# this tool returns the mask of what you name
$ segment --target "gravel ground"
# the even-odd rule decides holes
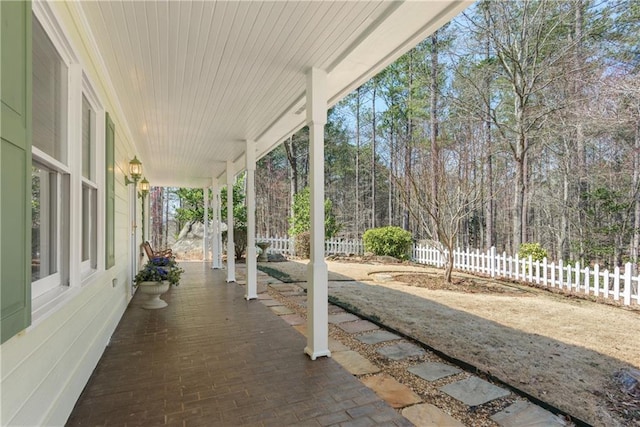
[[[469,281],[469,275],[460,275],[460,290],[437,285],[437,278],[428,276],[439,271],[408,265],[375,265],[328,261],[330,273],[330,296],[366,315],[435,349],[489,373],[504,382],[593,425],[640,425],[640,411],[637,400],[615,405],[609,401],[624,399],[612,378],[620,369],[632,367],[640,368],[640,312],[553,294],[539,289],[482,279],[480,289],[475,289]],[[472,410],[436,390],[442,384],[423,381],[407,372],[402,365],[419,361],[390,362],[375,353],[376,347],[367,346],[332,325],[330,329],[331,336],[361,352],[397,379],[411,386],[426,401],[442,408],[468,425],[493,425],[487,417],[510,403],[507,398],[496,402],[499,407],[484,405]],[[269,263],[269,267],[285,272],[303,287],[306,268],[305,262]],[[425,360],[436,355],[427,353]],[[291,301],[287,303],[302,309]]]

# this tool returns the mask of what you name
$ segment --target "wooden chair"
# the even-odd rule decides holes
[[[167,257],[172,258],[173,256],[172,249],[167,249],[159,251],[154,251],[148,241],[145,241],[142,245],[145,252],[149,260],[150,259],[157,257]]]

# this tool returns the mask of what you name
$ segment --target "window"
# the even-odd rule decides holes
[[[63,164],[67,164],[66,111],[68,68],[60,56],[38,20],[33,17],[33,25],[32,52],[33,84],[32,88],[33,98],[32,104],[33,112],[33,145],[47,155]]]
[[[69,256],[63,244],[68,233],[69,222],[65,219],[69,218],[68,202],[69,186],[69,175],[56,170],[34,160],[32,170],[32,296],[36,297],[59,285],[68,281],[68,276],[65,261]]]
[[[66,127],[67,111],[67,94],[68,68],[38,20],[33,15],[32,54],[33,71],[32,110],[33,118],[32,183],[32,297],[36,298],[54,287],[69,284],[69,220],[70,170],[68,162],[68,147]]]
[[[82,100],[82,252],[82,273],[85,275],[89,272],[97,268],[97,189],[95,169],[96,167],[95,155],[96,149],[96,134],[95,130],[96,116],[94,110],[85,95],[83,93]]]

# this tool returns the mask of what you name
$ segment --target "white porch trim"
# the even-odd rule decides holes
[[[327,119],[327,76],[324,70],[313,68],[307,74],[306,104],[307,122],[309,129],[310,197],[310,241],[311,247],[310,260],[307,271],[308,293],[308,328],[307,345],[304,350],[312,360],[324,356],[331,357],[328,344],[328,268],[324,258],[324,129]]]

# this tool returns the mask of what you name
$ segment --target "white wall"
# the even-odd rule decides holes
[[[85,24],[75,4],[47,3],[45,7],[60,25],[84,72],[88,75],[105,111],[109,112],[116,126],[116,216],[116,265],[107,271],[100,267],[93,275],[83,281],[73,283],[56,298],[52,299],[45,313],[38,314],[29,328],[0,345],[0,426],[19,425],[23,426],[64,425],[69,415],[105,348],[130,299],[130,195],[130,189],[124,185],[124,172],[130,159],[136,154],[123,117],[103,66],[90,37],[78,30]],[[138,220],[138,241],[140,241],[140,225]],[[104,258],[104,251],[100,250],[98,256]],[[76,241],[71,244],[79,246],[80,242]],[[97,197],[104,197],[102,190]],[[72,270],[80,266],[72,265]]]

